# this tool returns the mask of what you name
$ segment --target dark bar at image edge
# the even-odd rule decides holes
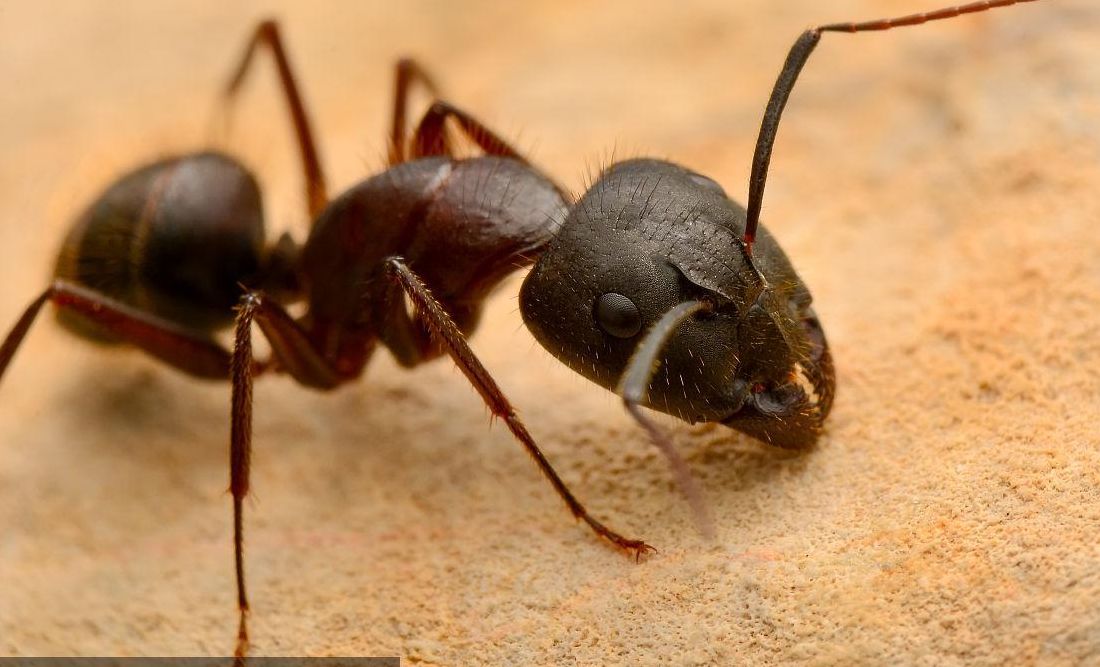
[[[0,658],[0,667],[233,667],[240,664],[241,660],[228,656],[226,657],[128,657],[124,658],[104,657],[45,657],[23,658]],[[396,657],[312,658],[308,657],[250,657],[243,660],[246,667],[400,667],[400,660]]]

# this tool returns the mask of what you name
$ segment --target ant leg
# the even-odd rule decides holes
[[[238,328],[242,321],[249,327],[254,319],[271,345],[273,363],[277,370],[291,375],[299,384],[316,389],[331,389],[345,382],[348,373],[340,373],[317,348],[306,332],[279,303],[270,300],[263,292],[253,291],[244,295],[237,309]],[[236,345],[251,344],[244,340],[237,338]],[[235,345],[234,358],[239,355]]]
[[[379,334],[379,339],[387,348],[402,367],[411,368],[446,352],[436,342],[434,337],[417,319],[410,317],[405,308],[402,289],[395,287],[391,290],[387,290],[387,298],[392,298],[391,292],[395,291],[401,299],[392,299],[388,323]],[[460,332],[469,331],[476,322],[478,314],[476,310],[447,304],[444,307]]]
[[[306,193],[309,211],[312,220],[316,219],[328,204],[326,180],[321,168],[308,116],[284,47],[277,22],[270,19],[261,22],[256,28],[234,73],[224,90],[225,101],[231,101],[238,93],[251,64],[256,51],[261,46],[267,46],[273,55],[296,134],[301,156],[306,186]]]
[[[446,135],[446,120],[451,117],[456,121],[462,131],[488,155],[513,159],[530,167],[530,162],[511,145],[482,123],[464,111],[445,101],[436,100],[424,115],[415,132],[412,143],[412,158],[432,156],[453,156]],[[568,192],[555,182],[551,181],[564,199],[568,201],[572,199]]]
[[[397,63],[395,69],[395,82],[394,103],[388,160],[391,167],[406,161],[408,152],[407,141],[407,104],[411,85],[415,82],[419,82],[434,99],[439,97],[438,87],[420,64],[411,58],[402,58]]]
[[[486,154],[514,159],[525,164],[529,164],[525,157],[490,129],[467,113],[447,102],[437,100],[431,106],[421,120],[413,136],[412,158],[445,155],[450,157],[451,153],[445,137],[445,121],[449,118],[453,118],[466,135],[480,147]]]
[[[200,333],[189,330],[111,299],[89,289],[61,280],[55,280],[40,296],[33,301],[9,333],[0,348],[0,378],[2,376],[33,322],[46,302],[51,301],[57,306],[76,313],[92,321],[110,335],[140,348],[155,357],[182,371],[197,377],[223,380],[229,377],[230,359],[229,353],[215,342]]]
[[[245,581],[243,551],[243,502],[249,491],[252,447],[252,386],[256,368],[253,362],[251,328],[254,320],[260,327],[271,346],[274,360],[280,369],[289,373],[303,385],[323,389],[334,388],[345,378],[333,368],[309,340],[305,332],[279,304],[267,301],[263,293],[251,292],[244,295],[238,308],[235,330],[235,340],[231,366],[232,395],[231,404],[230,470],[230,491],[233,499],[234,557],[239,616],[238,634],[235,656],[239,659],[244,657],[248,647],[247,619],[249,610]]]
[[[711,306],[701,301],[687,301],[673,307],[655,323],[636,348],[620,380],[617,392],[622,396],[626,409],[647,433],[652,441],[668,460],[678,486],[690,505],[698,528],[705,538],[711,541],[714,537],[714,521],[702,493],[691,474],[686,463],[676,450],[668,435],[642,412],[641,404],[645,401],[649,385],[658,368],[660,351],[682,321],[700,311],[708,310]]]
[[[243,570],[243,536],[242,503],[247,494],[251,453],[251,397],[253,376],[262,369],[253,361],[250,330],[255,318],[269,341],[279,369],[289,373],[303,385],[318,388],[333,388],[344,379],[311,344],[305,333],[280,305],[267,302],[261,293],[250,293],[243,297],[237,320],[235,347],[232,355],[212,340],[108,298],[89,289],[56,279],[25,311],[0,346],[0,379],[43,306],[49,302],[87,318],[112,336],[136,346],[176,368],[198,377],[232,380],[231,464],[230,488],[234,501],[234,540],[238,601],[240,614],[236,657],[243,657],[248,642],[246,620],[248,609]]]
[[[597,535],[634,554],[637,560],[644,552],[656,550],[641,540],[628,539],[613,531],[591,516],[581,503],[572,494],[542,453],[506,398],[491,376],[470,349],[459,329],[422,281],[400,257],[391,257],[384,261],[387,275],[402,287],[453,360],[481,396],[494,415],[504,420],[509,429],[529,453],[576,518],[583,520]]]
[[[963,5],[955,6],[929,12],[857,23],[837,23],[820,26],[805,31],[792,46],[777,79],[766,107],[753,157],[749,185],[746,226],[742,240],[750,257],[757,229],[770,159],[782,113],[802,69],[818,43],[823,32],[845,32],[850,33],[886,30],[897,27],[911,26],[1012,5],[1034,0],[983,0]]]

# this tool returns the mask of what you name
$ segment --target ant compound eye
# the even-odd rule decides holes
[[[619,338],[631,338],[640,332],[642,325],[641,315],[636,305],[626,296],[613,292],[609,292],[600,296],[595,303],[594,314],[595,319],[600,328],[609,335]]]

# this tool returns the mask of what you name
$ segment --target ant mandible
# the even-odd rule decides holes
[[[716,421],[777,446],[803,448],[816,439],[833,403],[835,377],[829,349],[806,288],[783,251],[758,221],[769,161],[783,109],[802,68],[824,32],[861,32],[913,25],[1033,0],[989,0],[900,18],[819,26],[803,33],[790,49],[765,111],[752,163],[747,209],[732,201],[717,183],[682,166],[642,158],[614,164],[571,206],[565,192],[483,124],[451,104],[436,100],[409,137],[406,104],[411,85],[435,86],[415,61],[401,60],[397,66],[388,169],[330,201],[304,105],[274,21],[258,26],[225,93],[230,98],[238,91],[260,46],[271,49],[300,148],[310,217],[314,221],[304,246],[285,236],[266,246],[259,186],[243,164],[221,153],[207,152],[159,160],[126,175],[106,190],[78,219],[61,249],[52,284],[30,304],[0,347],[0,378],[44,303],[56,304],[60,323],[81,336],[133,345],[189,375],[232,382],[230,453],[239,626],[237,656],[246,653],[248,605],[243,568],[243,501],[249,490],[253,377],[267,371],[286,373],[305,386],[329,390],[357,378],[380,342],[406,367],[448,354],[533,458],[572,512],[601,537],[639,556],[653,547],[618,534],[590,515],[555,472],[495,382],[464,341],[476,328],[485,298],[508,274],[535,262],[520,291],[521,316],[537,340],[569,367],[622,396],[625,406],[670,460],[705,534],[711,523],[687,470],[664,434],[638,409],[642,405],[690,421]],[[459,160],[448,135],[449,120],[485,153]],[[250,342],[254,322],[272,347],[270,361],[255,361]],[[214,341],[213,333],[234,321],[236,325],[232,353]],[[296,319],[284,307],[301,298],[309,309]]]

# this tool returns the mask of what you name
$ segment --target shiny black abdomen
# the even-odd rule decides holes
[[[194,330],[209,331],[231,322],[234,307],[242,292],[240,285],[252,282],[261,267],[264,239],[262,200],[255,179],[242,164],[222,154],[210,152],[164,159],[129,173],[104,192],[78,219],[61,249],[54,275],[93,289],[110,298]],[[106,339],[94,326],[76,316],[60,315],[62,323],[84,336]]]

